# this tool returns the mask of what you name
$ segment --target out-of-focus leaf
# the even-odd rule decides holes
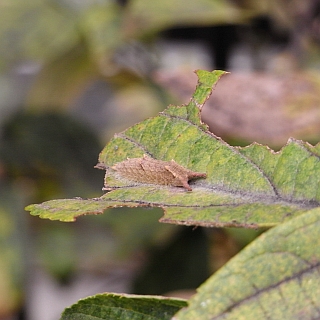
[[[41,59],[50,60],[70,50],[80,38],[76,27],[77,16],[71,12],[62,8],[58,5],[54,6],[49,1],[39,0],[30,0],[26,1],[16,0],[5,0],[0,2],[0,55],[7,60],[32,58],[30,59]]]
[[[77,249],[75,229],[76,225],[68,225],[64,224],[64,226],[52,224],[42,224],[40,228],[37,229],[36,246],[38,258],[42,267],[53,275],[62,282],[69,279],[70,276],[79,265],[79,256]],[[82,250],[83,254],[86,250]]]
[[[186,305],[186,301],[181,299],[166,298],[154,296],[143,296],[123,294],[100,294],[95,296],[89,297],[81,300],[72,306],[66,309],[59,320],[71,320],[75,319],[90,320],[94,319],[99,320],[107,319],[122,320],[128,319],[143,320],[168,320],[180,309]]]
[[[162,210],[157,208],[148,209],[148,215],[143,208],[123,208],[111,209],[108,214],[101,217],[98,223],[101,226],[112,230],[112,235],[115,239],[112,245],[112,252],[117,258],[121,258],[129,256],[143,248],[148,250],[150,246],[160,246],[167,242],[177,230],[177,226],[171,225],[159,224],[158,221],[162,214]],[[92,220],[93,227],[96,219]],[[128,222],[125,224],[122,222],[124,221]],[[106,245],[104,242],[104,248]]]
[[[91,166],[95,163],[96,155],[100,149],[100,144],[93,132],[89,129],[77,121],[65,115],[57,113],[33,113],[20,112],[10,119],[5,124],[2,131],[2,139],[0,147],[0,160],[4,170],[10,177],[23,177],[39,186],[36,189],[30,188],[29,192],[35,191],[39,194],[33,196],[40,200],[50,198],[54,195],[72,193],[76,191],[84,196],[89,194],[95,194],[100,189],[96,182],[104,176]]]
[[[243,22],[253,13],[248,10],[243,10],[230,2],[219,0],[203,0],[197,1],[167,0],[156,2],[145,0],[134,0],[129,2],[124,21],[124,33],[129,37],[149,35],[166,28],[181,25],[208,25],[228,23],[236,23]]]
[[[123,18],[121,8],[118,4],[112,1],[107,1],[105,4],[97,5],[90,7],[85,13],[80,21],[80,25],[85,36],[89,51],[99,59],[106,60],[102,62],[106,65],[106,61],[109,63],[108,68],[111,68],[111,56],[118,47],[123,44],[124,39],[121,30],[121,24]],[[100,70],[107,73],[109,70]]]
[[[131,85],[126,85],[115,92],[112,99],[108,102],[107,107],[108,113],[107,124],[104,131],[105,135],[110,138],[114,136],[114,132],[118,132],[127,128],[131,125],[139,122],[151,116],[156,115],[163,105],[160,101],[159,95],[157,95],[154,89],[149,86],[131,83]]]
[[[213,226],[244,226],[249,228],[270,227],[289,219],[319,205],[320,197],[319,187],[320,163],[320,144],[314,147],[304,142],[291,139],[281,151],[276,153],[264,146],[254,144],[246,148],[233,148],[207,130],[207,126],[200,121],[199,111],[211,93],[212,87],[224,72],[217,71],[213,72],[198,71],[199,84],[189,104],[181,107],[171,106],[158,116],[144,121],[115,136],[100,154],[99,163],[106,169],[105,184],[106,190],[112,190],[99,198],[84,200],[79,199],[55,200],[27,207],[31,214],[54,220],[73,221],[77,216],[92,213],[101,213],[108,207],[126,206],[130,207],[143,206],[157,206],[165,209],[165,215],[160,221],[188,225]],[[128,157],[141,157],[145,153],[156,159],[167,160],[173,159],[181,165],[198,172],[206,172],[207,178],[190,183],[194,191],[188,192],[181,188],[158,185],[149,185],[124,179],[111,167],[116,163],[124,160]]]
[[[57,59],[46,64],[37,75],[31,89],[28,93],[27,100],[28,108],[34,110],[51,110],[64,109],[73,105],[80,95],[93,80],[97,78],[98,71],[95,65],[90,61],[89,54],[84,46],[77,46]]]
[[[179,312],[174,318],[175,320],[236,319],[314,319],[319,318],[319,304],[320,284],[319,276],[320,268],[320,248],[319,244],[320,209],[316,208],[263,234],[255,241],[248,246],[208,280],[198,289],[198,293],[190,300],[189,307]]]
[[[15,271],[17,271],[19,267],[14,265],[22,262],[19,259],[19,250],[13,241],[12,237],[14,232],[14,221],[10,217],[9,212],[2,207],[0,207],[0,254],[0,317],[12,312],[19,305],[21,297],[21,288],[21,278],[17,282]]]
[[[209,251],[211,252],[212,246],[209,250],[208,242],[208,232],[203,228],[193,228],[177,227],[175,235],[167,242],[154,247],[152,251],[149,251],[148,261],[139,271],[138,275],[135,279],[132,286],[132,292],[139,294],[149,294],[154,295],[163,294],[170,295],[171,292],[182,290],[189,288],[196,288],[206,280],[211,274],[209,267]],[[156,222],[160,225],[166,225]],[[222,229],[214,229],[217,230],[224,230]]]
[[[26,235],[25,220],[21,214],[23,207],[23,200],[19,189],[3,183],[0,177],[0,319],[16,312],[20,309],[22,303],[23,277],[25,270],[25,265],[23,261],[23,249],[23,244],[26,240]]]

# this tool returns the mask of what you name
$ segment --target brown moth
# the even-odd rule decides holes
[[[171,186],[181,186],[192,192],[192,190],[188,183],[189,180],[196,178],[206,178],[206,174],[192,171],[183,167],[175,162],[174,160],[168,161],[156,160],[144,154],[143,158],[128,158],[127,160],[117,163],[113,166],[111,168],[118,172],[123,177],[133,181],[138,182]]]

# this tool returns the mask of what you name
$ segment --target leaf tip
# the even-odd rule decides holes
[[[212,81],[217,82],[223,75],[231,73],[223,70],[216,70],[210,71],[199,69],[198,69],[193,72],[197,75],[197,76],[200,82],[204,83],[208,82],[208,83],[211,87]]]

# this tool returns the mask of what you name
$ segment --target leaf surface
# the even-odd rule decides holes
[[[169,320],[178,310],[186,305],[186,301],[179,299],[166,298],[155,296],[143,296],[123,294],[100,294],[80,300],[75,304],[65,310],[59,320],[70,320],[74,319],[89,320],[99,320],[106,319],[123,320],[127,319],[144,320]]]
[[[199,79],[195,92],[188,105],[178,106],[170,106],[156,117],[147,119],[116,135],[100,153],[98,167],[105,169],[105,189],[109,191],[100,198],[84,200],[78,199],[49,201],[43,204],[27,206],[31,214],[54,220],[73,221],[77,216],[92,213],[102,213],[106,208],[124,206],[133,207],[138,206],[161,207],[166,211],[161,221],[176,224],[209,226],[268,227],[278,224],[319,205],[320,195],[319,183],[320,169],[320,145],[314,146],[304,142],[292,139],[277,153],[267,147],[256,144],[243,148],[232,147],[210,132],[205,124],[201,122],[200,111],[212,92],[212,88],[224,73],[223,71],[208,72],[199,70],[197,74]],[[169,161],[173,159],[179,164],[193,171],[206,173],[208,178],[189,181],[192,193],[178,187],[149,184],[127,180],[112,168],[113,165],[126,159],[143,157],[144,154],[158,160]]]
[[[320,293],[320,282],[319,278],[320,264],[319,230],[320,226],[320,209],[316,208],[266,232],[253,242],[204,283],[190,301],[189,307],[180,311],[174,318],[175,320],[236,319],[318,319],[320,315],[320,303],[318,298]]]

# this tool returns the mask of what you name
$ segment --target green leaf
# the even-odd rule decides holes
[[[22,273],[23,275],[22,259],[19,254],[21,254],[17,239],[19,238],[14,229],[18,227],[14,225],[16,222],[12,217],[12,213],[1,205],[0,208],[0,217],[1,221],[0,232],[0,280],[1,278],[0,287],[0,317],[14,312],[20,307],[22,292]]]
[[[90,52],[94,54],[99,59],[106,59],[111,57],[115,50],[123,44],[124,38],[120,27],[122,19],[122,13],[121,8],[117,3],[111,2],[106,2],[105,4],[93,5],[88,8],[80,21],[80,25],[86,40],[86,44],[88,45]],[[113,61],[106,60],[110,63]]]
[[[318,298],[320,294],[320,282],[319,278],[320,264],[319,230],[320,226],[320,209],[316,208],[286,223],[274,228],[263,234],[255,241],[249,245],[208,280],[198,289],[198,293],[190,300],[189,307],[179,312],[174,318],[178,320],[233,319],[314,319],[319,318],[320,303]]]
[[[164,208],[165,212],[162,222],[190,225],[211,226],[241,226],[254,228],[274,226],[319,205],[320,195],[319,183],[320,167],[319,159],[320,153],[320,144],[314,147],[304,142],[290,139],[287,145],[277,153],[264,146],[253,144],[244,148],[232,147],[208,131],[207,126],[200,121],[201,108],[212,92],[212,88],[224,73],[223,71],[197,71],[199,82],[194,94],[188,105],[179,106],[170,106],[156,117],[141,122],[114,137],[102,151],[99,158],[99,166],[106,169],[105,189],[111,190],[100,198],[83,200],[79,199],[55,200],[27,207],[31,214],[52,220],[73,221],[78,215],[102,213],[106,208],[125,206],[129,207],[144,206]],[[129,158],[142,157],[144,153],[155,159],[169,161],[173,159],[181,165],[191,170],[206,173],[208,178],[191,181],[192,192],[188,192],[183,188],[159,185],[150,185],[123,179],[111,166]]]
[[[23,299],[23,288],[25,272],[25,266],[23,252],[24,247],[22,243],[26,243],[26,233],[24,227],[27,221],[21,214],[23,207],[24,199],[18,187],[3,181],[0,181],[0,268],[0,319],[4,318],[8,315],[15,314],[21,307],[21,303]]]
[[[76,26],[77,16],[66,10],[62,10],[57,4],[56,6],[47,1],[41,0],[31,0],[27,1],[15,0],[13,1],[5,1],[1,3],[0,18],[0,51],[1,57],[10,60],[15,59],[26,59],[24,58],[39,59],[37,58],[48,60],[53,59],[61,54],[66,52],[76,44],[79,40],[79,35]]]
[[[58,108],[69,108],[79,96],[79,94],[83,89],[93,78],[97,76],[98,72],[94,64],[90,60],[89,55],[85,48],[78,46],[53,61],[44,65],[37,75],[33,84],[33,85],[28,93],[27,101],[28,107],[31,111],[47,109],[57,111]]]
[[[253,14],[253,11],[242,9],[232,3],[221,0],[203,0],[195,1],[173,0],[166,0],[155,2],[151,2],[147,0],[133,0],[128,3],[127,10],[124,21],[124,32],[132,37],[153,33],[169,27],[183,25],[207,25],[233,23],[239,23],[243,22]]]
[[[179,299],[166,298],[155,296],[143,296],[123,294],[100,294],[80,300],[75,304],[64,311],[60,319],[61,320],[71,320],[75,319],[82,320],[98,320],[107,319],[122,320],[126,319],[145,320],[163,320],[170,319],[178,310],[187,305],[185,300]]]

